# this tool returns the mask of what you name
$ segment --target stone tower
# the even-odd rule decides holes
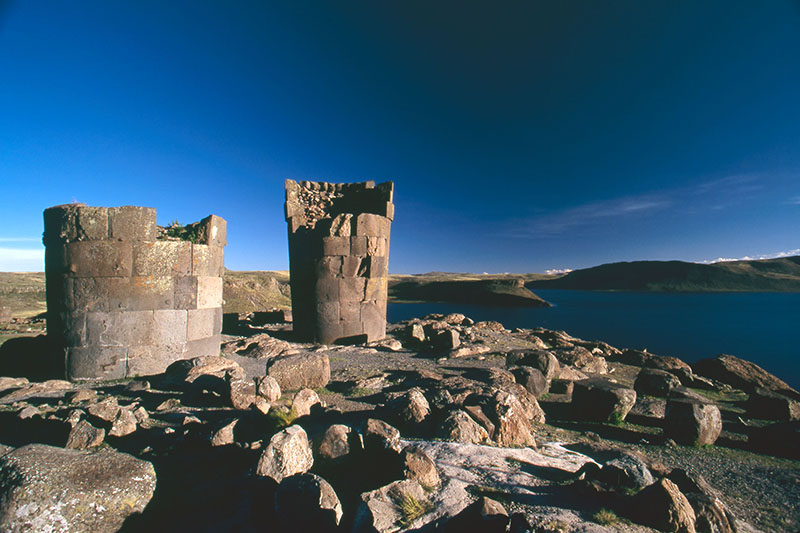
[[[160,373],[171,363],[179,359],[219,353],[222,316],[222,294],[227,221],[214,215],[187,227],[188,240],[158,236],[155,209],[131,206],[109,208],[70,204],[48,208],[44,212],[44,231],[48,337],[63,356],[68,379],[112,379]]]
[[[394,216],[393,183],[387,182],[376,185],[372,182],[338,184],[287,180],[285,184],[286,195],[285,214],[288,225],[293,324],[294,331],[303,338],[323,343],[372,341],[385,337],[390,227]]]

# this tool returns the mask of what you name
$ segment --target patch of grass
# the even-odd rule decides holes
[[[167,236],[187,241],[194,243],[198,243],[199,238],[196,225],[191,225],[185,226],[181,224],[176,220],[174,220],[165,228]]]
[[[505,460],[508,465],[513,468],[519,469],[522,465],[523,463],[520,461],[512,457],[506,457]]]
[[[623,521],[616,514],[615,512],[607,508],[603,508],[598,511],[592,515],[592,520],[597,523],[604,526],[612,526],[620,523]]]
[[[429,501],[425,500],[420,501],[410,494],[404,495],[399,503],[401,514],[400,525],[404,528],[408,528],[413,522],[415,520],[433,509],[433,505]]]
[[[348,397],[361,397],[373,395],[376,391],[372,389],[360,387],[355,387],[355,388],[348,390],[344,395]]]
[[[618,426],[622,425],[624,421],[624,417],[621,413],[617,412],[613,412],[609,419],[608,423],[612,425]]]
[[[337,392],[330,390],[327,386],[323,386],[312,390],[318,394],[319,395],[324,395],[322,394],[329,395],[338,394]]]
[[[695,388],[690,388],[691,391],[703,396],[716,403],[723,402],[741,402],[747,400],[747,394],[741,391],[736,390],[729,392],[720,392],[716,390],[710,390]]]

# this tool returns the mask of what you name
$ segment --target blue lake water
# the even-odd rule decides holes
[[[461,312],[475,320],[497,320],[509,329],[541,327],[565,331],[574,336],[588,340],[601,340],[619,348],[645,348],[653,354],[677,356],[689,363],[724,352],[752,361],[778,376],[795,388],[800,388],[800,293],[668,293],[537,290],[537,294],[555,306],[550,308],[512,308],[472,305],[435,303],[407,304],[388,304],[388,322],[395,322],[432,313]]]

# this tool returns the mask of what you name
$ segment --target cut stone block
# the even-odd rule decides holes
[[[130,243],[109,241],[83,241],[68,243],[69,272],[75,277],[111,277],[130,276],[132,269],[132,247]]]
[[[194,244],[192,247],[192,268],[191,273],[196,276],[218,276],[220,277],[224,275],[224,248],[217,246],[212,246],[200,244]]]
[[[122,312],[87,312],[86,326],[87,332],[87,346],[106,346],[125,347],[135,345],[147,345],[152,343],[153,321],[153,311],[126,311]]]
[[[186,342],[188,330],[188,313],[197,311],[177,310],[154,310],[153,341],[158,345],[165,345],[182,344]]]
[[[136,243],[133,248],[133,276],[153,276],[157,277],[178,276],[189,276],[192,272],[192,244],[187,241],[159,241],[155,242],[148,242]]]
[[[112,239],[126,241],[156,241],[156,210],[153,208],[134,206],[122,206],[108,209],[110,235]]]
[[[132,347],[128,350],[127,365],[127,377],[154,375],[164,372],[169,365],[188,356],[185,342],[175,344],[171,345],[164,344],[152,346],[140,346]]]
[[[66,365],[67,369],[67,377],[72,380],[93,379],[102,379],[106,380],[122,378],[126,376],[127,366],[127,347],[101,346],[90,346],[88,347],[73,347],[68,349]]]
[[[199,242],[209,245],[223,247],[227,245],[227,222],[221,217],[215,215],[211,215],[200,221],[200,226],[198,234],[198,238]]]
[[[197,309],[217,308],[221,308],[223,297],[223,279],[220,277],[213,277],[197,276]]]
[[[187,329],[186,336],[187,340],[195,340],[204,339],[212,336],[217,335],[221,332],[222,316],[222,310],[220,307],[212,308],[192,310],[187,310]]]
[[[350,252],[350,237],[324,237],[322,240],[322,250],[324,256],[347,256]]]
[[[97,207],[81,206],[77,208],[76,231],[76,240],[103,240],[108,239],[109,235],[108,213],[108,209],[104,207]]]

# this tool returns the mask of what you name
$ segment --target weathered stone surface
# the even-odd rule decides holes
[[[80,389],[67,396],[69,403],[79,403],[84,402],[91,401],[96,399],[97,395],[96,391],[92,389]]]
[[[255,378],[256,390],[257,394],[269,402],[277,401],[281,396],[281,390],[280,386],[275,378],[271,376],[259,376]]]
[[[335,424],[330,426],[320,438],[314,441],[314,450],[318,459],[325,461],[333,461],[346,456],[350,453],[350,442],[351,428],[342,424]]]
[[[584,347],[572,345],[554,349],[552,352],[558,360],[560,364],[566,365],[570,365],[584,372],[596,373],[603,374],[607,372],[607,364],[604,357],[594,354]]]
[[[291,349],[289,343],[275,338],[265,333],[261,333],[253,336],[225,343],[221,348],[222,354],[234,354],[246,357],[251,357],[257,359],[267,359],[279,356]]]
[[[202,356],[189,359],[179,360],[169,366],[165,372],[165,378],[168,382],[177,384],[184,383],[192,383],[202,376],[212,376],[223,379],[228,375],[239,375],[243,377],[245,375],[244,371],[239,364],[232,360],[221,356]]]
[[[29,383],[28,379],[23,377],[0,377],[0,392],[4,392],[8,390],[23,387]]]
[[[239,420],[235,418],[226,420],[212,433],[210,440],[210,444],[215,447],[230,445],[235,442],[235,437],[234,432]]]
[[[370,418],[365,423],[363,435],[364,448],[368,450],[391,450],[398,453],[403,449],[400,443],[400,433],[398,429],[381,420]]]
[[[426,336],[423,325],[419,323],[411,323],[406,328],[406,336],[407,342],[414,346],[423,344],[426,340]]]
[[[71,449],[78,449],[82,450],[98,446],[102,443],[105,437],[105,430],[93,426],[85,420],[81,420],[71,430],[64,448]]]
[[[275,494],[275,508],[278,525],[283,531],[290,531],[327,532],[336,531],[342,517],[343,512],[341,504],[332,486],[324,479],[314,474],[306,473],[294,475],[284,479],[279,485]]]
[[[634,501],[632,517],[636,522],[652,527],[661,531],[681,533],[695,533],[695,524],[696,516],[689,502],[674,483],[668,479],[664,478],[643,490],[634,496]]]
[[[42,415],[41,411],[35,406],[28,405],[24,407],[17,413],[17,417],[22,420],[30,419],[34,417],[41,417]]]
[[[152,497],[157,482],[152,464],[109,449],[94,451],[71,450],[31,443],[0,457],[0,499],[2,506],[0,517],[0,530],[12,532],[33,531],[82,531],[105,532],[117,531],[130,514],[142,512]]]
[[[671,373],[666,371],[648,368],[641,371],[638,375],[634,384],[634,389],[640,394],[655,396],[666,397],[673,388],[680,386],[681,382],[676,376]]]
[[[749,417],[768,420],[787,421],[800,420],[800,402],[792,399],[783,394],[774,392],[757,386],[749,395],[746,404],[747,413]]]
[[[636,402],[636,392],[616,383],[603,379],[594,378],[575,382],[572,397],[572,405],[575,416],[588,420],[602,422],[618,422],[624,420],[630,410]]]
[[[257,396],[256,385],[254,381],[243,377],[238,374],[228,375],[226,380],[228,391],[228,398],[232,407],[239,410],[247,410],[256,403],[259,399],[263,399]]]
[[[436,433],[437,437],[448,441],[475,444],[481,444],[489,441],[489,435],[485,429],[480,425],[464,410],[453,410],[448,415],[438,427]]]
[[[434,463],[422,449],[413,446],[409,446],[402,450],[401,456],[403,463],[405,478],[414,480],[420,483],[422,487],[429,491],[438,488],[441,484],[441,480],[437,471]]]
[[[415,386],[391,401],[390,407],[394,412],[396,418],[399,424],[418,424],[424,421],[430,413],[430,406],[421,388]]]
[[[271,478],[280,483],[283,479],[298,473],[303,473],[309,470],[313,464],[313,454],[305,431],[299,425],[293,425],[275,434],[261,454],[256,469],[257,475]]]
[[[460,513],[452,518],[447,522],[445,530],[449,532],[464,531],[479,531],[487,533],[501,533],[506,531],[509,523],[509,516],[503,505],[496,501],[483,496],[467,507]]]
[[[330,379],[330,362],[327,354],[317,352],[283,356],[269,360],[267,367],[267,375],[271,376],[276,380],[283,391],[300,389],[306,387],[314,389],[326,386]]]
[[[781,392],[795,399],[800,400],[800,394],[783,381],[753,363],[730,355],[722,354],[714,358],[699,361],[692,366],[695,373],[735,387],[749,393],[759,387],[776,392]]]
[[[507,353],[506,360],[506,364],[509,368],[515,366],[526,366],[531,367],[540,371],[548,381],[552,379],[558,375],[560,368],[558,360],[552,352],[545,350],[515,350]]]
[[[294,395],[292,402],[292,406],[297,416],[306,416],[311,414],[311,411],[314,406],[321,405],[321,401],[318,395],[314,390],[307,388],[303,388]]]
[[[698,446],[713,444],[720,435],[722,428],[721,414],[718,407],[712,404],[681,400],[674,400],[670,399],[667,403],[664,421],[664,435],[680,443]]]
[[[782,422],[773,424],[753,430],[748,437],[748,442],[751,448],[761,453],[791,458],[796,459],[800,459],[800,422],[796,421]]]
[[[156,209],[152,208],[133,206],[122,206],[108,208],[109,226],[110,237],[115,240],[124,241],[156,241]]]
[[[113,422],[117,417],[120,410],[116,397],[111,396],[97,403],[88,406],[87,410],[89,414],[107,422]]]
[[[131,409],[122,407],[119,410],[113,421],[108,434],[111,436],[120,437],[128,435],[136,431],[137,427],[137,420]]]
[[[510,369],[517,383],[521,385],[537,399],[548,392],[549,388],[548,381],[541,371],[535,368],[524,366],[521,366]]]
[[[428,501],[427,494],[418,482],[411,480],[404,480],[395,482],[370,492],[362,493],[361,502],[356,514],[353,528],[353,532],[377,532],[386,533],[399,531],[413,525],[413,520],[410,524],[406,522],[402,508],[403,503],[413,501],[422,506]]]
[[[487,415],[495,425],[496,429],[494,440],[501,446],[536,446],[530,419],[518,396],[512,393],[500,390],[495,393],[487,405]]]

